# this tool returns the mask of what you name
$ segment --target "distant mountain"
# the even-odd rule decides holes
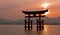
[[[0,24],[16,24],[21,25],[19,24],[24,24],[24,19],[14,20],[15,21],[12,20],[0,19]],[[50,18],[44,17],[46,18],[41,18],[43,19],[45,24],[60,24],[60,17],[54,18]],[[32,21],[33,19],[33,24],[36,24],[36,19],[39,19],[37,18],[31,18]]]
[[[45,17],[45,19],[44,17],[45,23],[50,24],[60,24],[60,17],[54,18],[49,18]]]
[[[12,21],[12,20],[1,19],[0,17],[0,24],[8,23]]]
[[[0,19],[0,24],[23,24],[24,22],[23,18],[22,20],[12,20]]]

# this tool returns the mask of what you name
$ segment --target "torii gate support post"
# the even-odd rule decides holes
[[[39,14],[39,30],[41,30],[41,14]]]
[[[42,27],[41,25],[43,31],[44,29],[44,20],[42,20]]]
[[[37,19],[37,31],[40,30],[44,29],[44,20],[41,20],[41,14],[39,14],[39,19]]]
[[[37,19],[37,31],[40,30],[41,30],[41,14],[39,14],[39,19]]]
[[[31,31],[32,29],[32,19],[31,21]]]
[[[30,15],[32,14],[28,14],[27,19],[25,19],[25,32],[26,30],[26,29],[31,30],[32,30],[32,20],[30,20]],[[25,16],[25,18],[26,18],[26,17]]]
[[[30,30],[30,14],[28,14],[28,30]]]

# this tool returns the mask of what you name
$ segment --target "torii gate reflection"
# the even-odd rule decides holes
[[[40,30],[44,30],[44,20],[41,20],[41,17],[45,17],[45,15],[40,15],[43,14],[46,12],[48,12],[48,8],[47,10],[37,11],[23,11],[24,14],[29,15],[24,17],[29,19],[25,19],[25,30],[28,30],[26,29],[31,30],[32,30],[32,20],[30,18],[36,17],[40,18],[36,20],[37,22],[37,31]],[[30,15],[33,14],[32,16]],[[38,13],[38,17],[37,15]]]

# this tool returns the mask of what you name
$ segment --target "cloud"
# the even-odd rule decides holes
[[[0,18],[11,19],[19,19],[24,18],[24,13],[23,15],[22,10],[27,10],[27,9],[31,10],[29,9],[36,10],[40,10],[41,7],[39,6],[43,3],[44,3],[48,2],[52,4],[49,6],[49,10],[52,12],[48,15],[50,16],[48,17],[59,16],[60,14],[59,10],[60,12],[59,8],[60,10],[59,6],[60,7],[59,3],[60,5],[60,0],[53,0],[55,1],[49,0],[0,0]],[[53,16],[51,16],[52,13]]]

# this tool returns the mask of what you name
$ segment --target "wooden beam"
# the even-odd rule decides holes
[[[30,19],[31,18],[36,17],[40,17],[38,16],[30,16]],[[28,18],[29,16],[25,16],[25,18]],[[42,17],[45,17],[45,15],[40,16]]]
[[[24,14],[45,14],[43,13],[48,12],[48,8],[47,10],[37,11],[23,11]]]

